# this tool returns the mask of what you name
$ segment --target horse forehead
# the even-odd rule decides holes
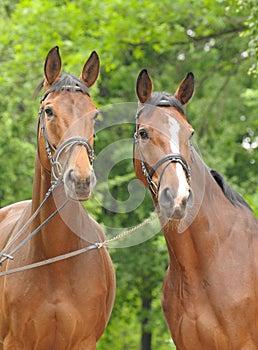
[[[96,107],[89,96],[88,95],[81,92],[60,91],[62,92],[55,92],[49,96],[50,97],[46,99],[46,103],[53,104],[54,108],[62,110],[62,113],[66,111],[70,113],[74,113],[84,111],[82,112],[92,111],[96,109]]]
[[[150,115],[144,115],[141,121],[141,125],[147,125],[162,135],[167,136],[171,136],[171,132],[173,134],[185,131],[187,131],[187,126],[184,120],[177,111],[172,109],[173,108],[156,107]]]

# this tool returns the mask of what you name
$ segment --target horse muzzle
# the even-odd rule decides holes
[[[90,174],[86,176],[83,176],[83,177],[76,173],[75,169],[70,169],[65,172],[64,177],[64,186],[66,195],[69,200],[78,201],[84,201],[88,200],[94,187],[96,183],[96,179],[95,174],[93,169],[91,169]]]
[[[191,207],[193,202],[193,197],[192,192],[189,187],[189,189],[187,189],[184,195],[176,196],[174,195],[172,190],[168,187],[167,187],[160,191],[160,192],[158,200],[159,205],[160,213],[163,218],[167,220],[179,220],[183,219],[186,215],[188,207]]]

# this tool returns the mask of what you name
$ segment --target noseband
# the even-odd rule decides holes
[[[45,143],[45,147],[48,158],[50,162],[52,173],[56,181],[57,180],[62,180],[64,175],[65,167],[64,165],[64,169],[59,160],[61,155],[64,151],[69,152],[67,160],[69,159],[75,146],[79,145],[85,147],[87,151],[90,163],[92,165],[94,161],[94,150],[91,146],[88,140],[84,137],[76,136],[69,138],[62,143],[56,148],[52,145],[49,139],[46,128],[44,117],[44,111],[42,107],[40,107],[39,114],[39,124],[44,137]],[[41,104],[45,100],[49,93],[54,91],[47,91],[41,100]],[[75,91],[83,91],[77,86],[72,86]],[[62,90],[67,90],[71,88],[71,86],[67,86],[63,86]],[[54,152],[54,156],[52,155],[52,151]]]
[[[187,163],[185,159],[181,154],[175,153],[171,153],[166,155],[154,164],[154,166],[149,169],[144,159],[144,157],[140,147],[140,144],[138,134],[138,120],[141,113],[144,107],[137,111],[136,118],[136,130],[134,134],[134,142],[137,146],[140,159],[142,172],[146,179],[150,190],[157,199],[162,178],[169,164],[174,163],[178,163],[182,166],[184,171],[186,175],[187,183],[190,184],[191,178],[191,170]],[[160,166],[165,163],[166,163],[162,171],[157,184],[152,179],[154,174]],[[170,105],[163,103],[156,106],[170,106]],[[164,101],[159,101],[162,102]]]

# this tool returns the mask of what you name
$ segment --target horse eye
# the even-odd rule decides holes
[[[53,117],[54,114],[52,109],[50,107],[46,107],[45,109],[45,113],[47,117]]]
[[[139,129],[139,136],[143,139],[148,139],[149,137],[148,133],[145,129],[141,129],[140,131]]]

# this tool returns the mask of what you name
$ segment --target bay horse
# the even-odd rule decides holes
[[[97,53],[93,51],[83,67],[80,79],[70,74],[61,73],[62,65],[58,46],[49,51],[45,61],[44,72],[45,76],[41,84],[44,89],[44,95],[41,100],[38,123],[37,148],[32,200],[15,203],[0,210],[0,241],[2,273],[23,266],[71,252],[85,247],[93,248],[91,242],[104,241],[104,235],[99,224],[88,215],[81,203],[89,198],[95,182],[93,166],[94,121],[98,112],[89,95],[89,89],[97,79],[99,72],[99,59]],[[43,266],[0,277],[0,349],[48,350],[52,349],[73,350],[96,350],[96,343],[104,331],[110,316],[115,296],[115,278],[113,265],[106,247],[94,249],[79,255]]]
[[[166,321],[177,349],[182,350],[258,350],[258,222],[249,206],[242,197],[230,188],[218,172],[209,168],[203,161],[190,141],[194,132],[185,115],[184,106],[190,99],[194,91],[194,76],[191,72],[182,80],[174,95],[167,92],[152,92],[153,84],[147,70],[142,70],[137,78],[136,89],[138,100],[138,110],[136,116],[136,131],[134,137],[134,165],[137,178],[149,189],[162,227],[169,255],[169,266],[163,282],[162,307]]]

